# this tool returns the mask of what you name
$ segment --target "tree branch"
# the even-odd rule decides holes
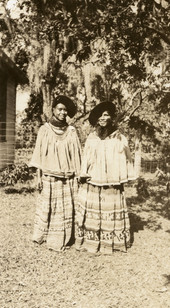
[[[138,105],[133,109],[129,116],[129,118],[133,115],[136,110],[141,106],[142,102],[142,95],[140,91],[139,95],[140,93],[140,97]]]
[[[167,35],[163,32],[150,26],[146,27],[151,30],[160,35],[161,38],[169,45],[170,45],[170,36]]]
[[[88,118],[88,116],[90,112],[88,111],[89,112],[84,112],[79,116],[75,119],[74,123],[75,123],[79,120],[84,117],[84,120],[87,120]]]
[[[0,19],[4,20],[4,21],[9,32],[10,36],[12,36],[13,32],[13,27],[12,27],[10,18],[7,10],[5,5],[7,4],[5,3],[1,3],[1,7],[3,10],[1,14],[0,15]]]
[[[140,88],[136,90],[133,94],[130,101],[129,106],[126,110],[125,113],[127,113],[131,108],[133,99],[134,99],[136,95],[140,92],[140,102],[141,100],[141,89]]]
[[[143,99],[142,96],[142,94],[141,89],[138,89],[133,95],[133,96],[132,100],[140,90],[140,97],[139,102],[135,108],[133,108],[133,109],[128,116],[126,116],[123,120],[124,123],[128,121],[129,121],[129,120],[138,108],[141,106],[142,102],[147,96],[146,95]],[[130,108],[130,106],[125,112],[125,113],[124,116]]]

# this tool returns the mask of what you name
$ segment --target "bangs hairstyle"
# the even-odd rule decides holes
[[[91,112],[89,116],[89,121],[92,126],[95,126],[96,125],[99,118],[102,114],[104,111],[108,111],[110,116],[113,118],[115,115],[116,117],[116,108],[114,104],[110,102],[103,102],[99,104],[94,107]]]
[[[60,95],[55,98],[54,99],[52,106],[52,109],[56,107],[57,105],[61,103],[62,104],[66,106],[67,111],[68,115],[70,118],[74,117],[75,113],[76,115],[77,109],[77,108],[73,101],[68,97],[63,95]]]

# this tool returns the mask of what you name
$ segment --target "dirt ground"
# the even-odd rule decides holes
[[[166,308],[170,307],[170,206],[164,185],[154,185],[149,180],[149,198],[141,200],[137,195],[134,187],[126,187],[132,235],[132,246],[127,253],[116,252],[111,256],[76,251],[73,244],[70,250],[60,253],[48,250],[45,244],[38,246],[31,241],[37,192],[30,193],[18,190],[0,189],[0,304],[0,308],[69,308],[73,307],[80,308],[141,308]]]

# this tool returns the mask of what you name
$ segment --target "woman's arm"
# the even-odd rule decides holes
[[[37,188],[40,192],[42,189],[42,170],[41,169],[37,169]]]

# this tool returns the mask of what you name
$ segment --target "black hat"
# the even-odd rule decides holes
[[[103,102],[99,104],[94,107],[90,113],[89,117],[89,121],[92,126],[95,126],[99,118],[102,114],[104,111],[108,111],[111,116],[113,117],[115,115],[116,109],[115,105],[113,103],[109,102]]]
[[[63,95],[60,95],[55,98],[54,99],[52,106],[52,108],[55,108],[57,104],[61,103],[62,104],[66,106],[68,114],[69,117],[71,118],[76,114],[77,108],[73,101],[68,97]]]

